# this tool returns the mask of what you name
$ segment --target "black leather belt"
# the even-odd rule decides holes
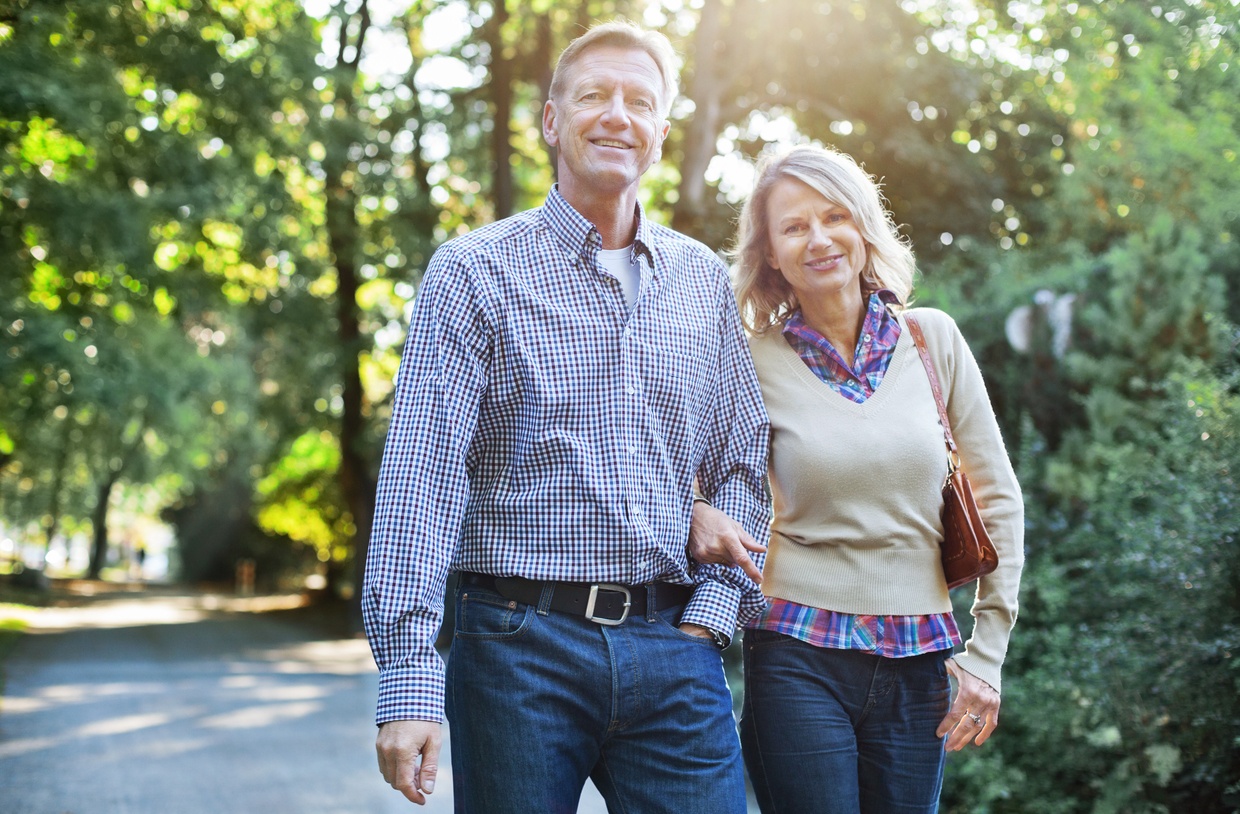
[[[532,580],[520,577],[503,577],[468,572],[460,574],[461,584],[468,586],[477,586],[491,590],[510,600],[536,606],[540,603],[544,587],[551,586],[553,590],[550,606],[553,610],[585,617],[589,621],[605,625],[617,625],[625,621],[633,609],[648,611],[649,592],[645,585],[624,585],[612,583],[588,583]],[[658,611],[688,603],[694,586],[657,582],[654,592],[654,610]]]

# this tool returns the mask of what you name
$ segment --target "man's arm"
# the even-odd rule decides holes
[[[769,535],[770,505],[765,486],[769,425],[757,379],[732,293],[723,283],[718,316],[721,336],[720,368],[714,402],[715,408],[705,455],[696,475],[703,496],[727,518],[714,515],[710,533],[725,538],[717,544],[730,549],[729,536],[746,549],[753,545],[752,570],[760,571],[765,556],[759,550]],[[766,602],[755,580],[739,566],[698,562],[693,573],[698,585],[681,621],[719,632],[728,640],[736,627],[759,613]]]
[[[448,244],[435,253],[414,304],[393,403],[393,413],[379,477],[375,515],[363,586],[362,609],[371,648],[380,671],[379,701],[376,722],[417,720],[439,722],[443,713],[443,664],[433,645],[442,619],[444,582],[457,542],[469,493],[468,460],[485,383],[490,337],[481,294],[475,289],[466,263]]]

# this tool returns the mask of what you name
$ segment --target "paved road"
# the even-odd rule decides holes
[[[451,811],[451,770],[446,766],[430,805],[419,810],[383,783],[374,762],[372,716],[378,678],[364,639],[338,637],[305,610],[287,610],[292,598],[242,598],[149,591],[87,599],[75,607],[41,609],[29,616],[30,629],[10,655],[0,709],[0,809],[6,814],[374,814]],[[606,809],[596,791],[588,786],[579,813],[602,814]]]

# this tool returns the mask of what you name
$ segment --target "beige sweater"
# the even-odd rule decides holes
[[[838,612],[873,615],[918,615],[949,612],[952,606],[939,561],[941,487],[947,472],[946,452],[932,391],[906,325],[883,380],[873,395],[860,405],[844,398],[816,377],[777,330],[749,341],[771,425],[769,474],[775,514],[762,585],[766,595]],[[999,690],[1002,664],[1017,611],[1017,596],[1023,561],[1023,503],[976,361],[953,320],[940,310],[915,309],[947,400],[953,434],[1001,563],[996,572],[980,581],[971,613],[977,618],[973,634],[956,660],[961,667]]]

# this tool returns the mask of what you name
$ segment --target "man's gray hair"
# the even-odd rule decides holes
[[[663,80],[659,111],[661,117],[666,118],[678,93],[678,61],[677,56],[668,38],[660,32],[646,29],[626,20],[615,20],[593,26],[585,33],[571,42],[560,55],[552,78],[549,95],[552,101],[559,101],[565,91],[569,69],[579,61],[583,53],[593,46],[617,46],[645,51],[654,61]]]

